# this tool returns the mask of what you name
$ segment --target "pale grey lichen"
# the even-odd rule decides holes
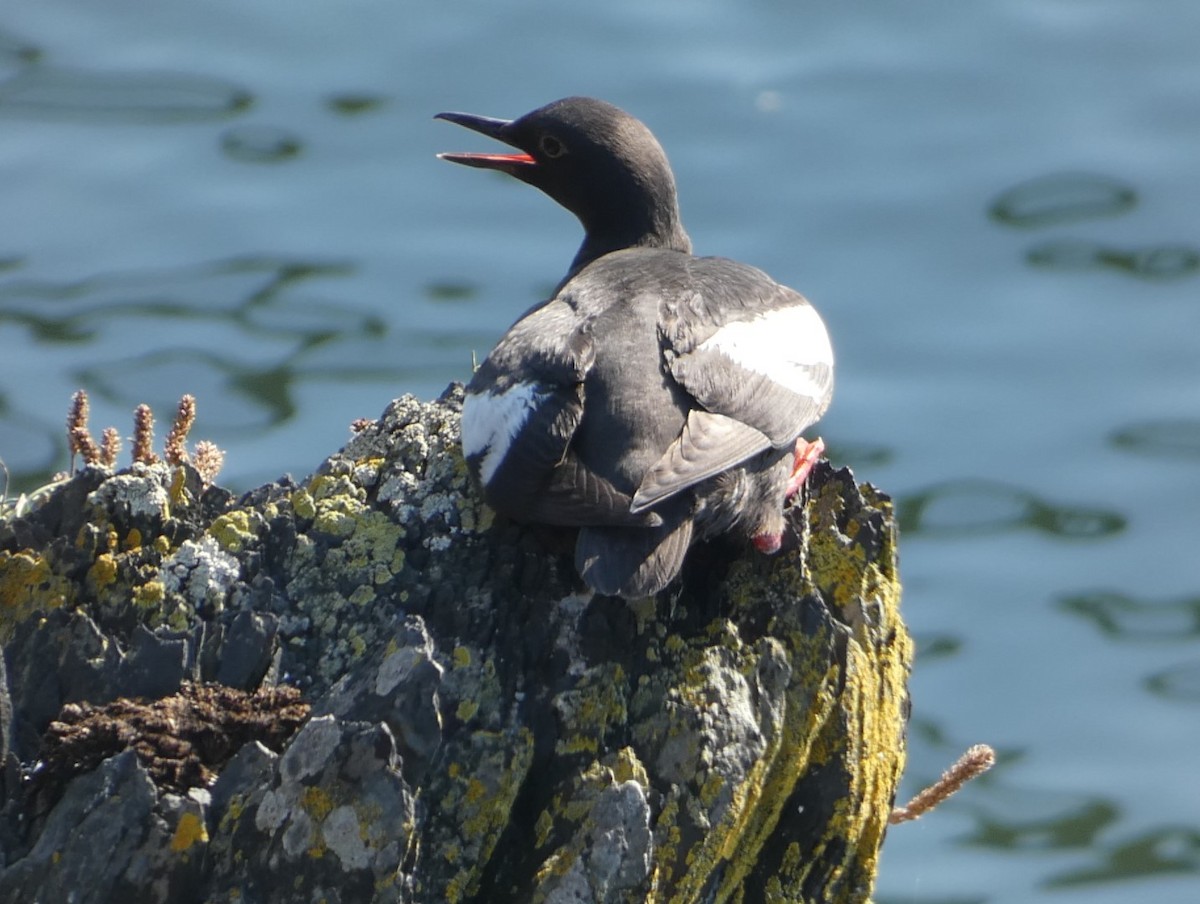
[[[126,509],[135,517],[165,518],[169,513],[170,497],[167,487],[169,483],[169,467],[162,463],[155,465],[135,464],[127,474],[116,475],[103,482],[88,498],[89,504],[108,511],[115,505]]]
[[[205,606],[215,607],[219,611],[229,590],[233,587],[240,574],[240,566],[238,560],[223,550],[216,538],[207,534],[198,541],[186,540],[176,552],[162,562],[159,573],[159,579],[167,592],[181,594],[196,607]]]

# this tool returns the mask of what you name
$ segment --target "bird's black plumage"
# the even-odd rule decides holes
[[[438,116],[505,142],[518,154],[441,154],[453,162],[501,170],[539,188],[579,217],[585,231],[584,241],[553,296],[518,319],[480,366],[467,388],[463,417],[463,452],[489,504],[512,517],[536,523],[580,528],[575,563],[586,582],[597,592],[633,597],[656,593],[676,575],[693,540],[735,530],[770,552],[777,548],[787,493],[794,489],[793,452],[802,431],[822,415],[831,397],[833,357],[823,323],[805,299],[754,268],[725,259],[694,257],[679,215],[674,178],[661,145],[641,122],[608,103],[588,98],[566,98],[510,122],[454,112]]]

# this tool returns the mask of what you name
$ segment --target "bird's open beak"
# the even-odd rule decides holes
[[[521,170],[536,165],[536,161],[529,154],[522,152],[513,154],[471,153],[441,153],[436,155],[441,159],[470,166],[498,170],[517,176]],[[449,121],[513,146],[506,130],[511,121],[471,114],[452,112],[438,113],[434,118]]]

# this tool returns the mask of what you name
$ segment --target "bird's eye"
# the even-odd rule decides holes
[[[561,156],[566,153],[566,149],[560,140],[552,135],[546,134],[541,137],[539,143],[540,150],[549,158],[556,158]]]

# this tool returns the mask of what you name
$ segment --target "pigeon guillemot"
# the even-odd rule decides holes
[[[583,244],[551,298],[528,311],[513,325],[479,367],[466,389],[462,420],[463,454],[488,503],[503,514],[530,523],[579,528],[575,566],[594,592],[637,598],[657,593],[678,574],[691,542],[729,532],[747,536],[763,553],[780,548],[786,500],[798,491],[824,445],[800,437],[828,408],[833,386],[833,353],[822,319],[804,297],[749,266],[722,258],[695,257],[680,220],[674,177],[661,145],[643,123],[607,102],[572,96],[511,121],[461,113],[441,113],[436,116],[501,141],[520,153],[443,153],[448,161],[505,172],[538,188],[576,215],[585,229]]]

